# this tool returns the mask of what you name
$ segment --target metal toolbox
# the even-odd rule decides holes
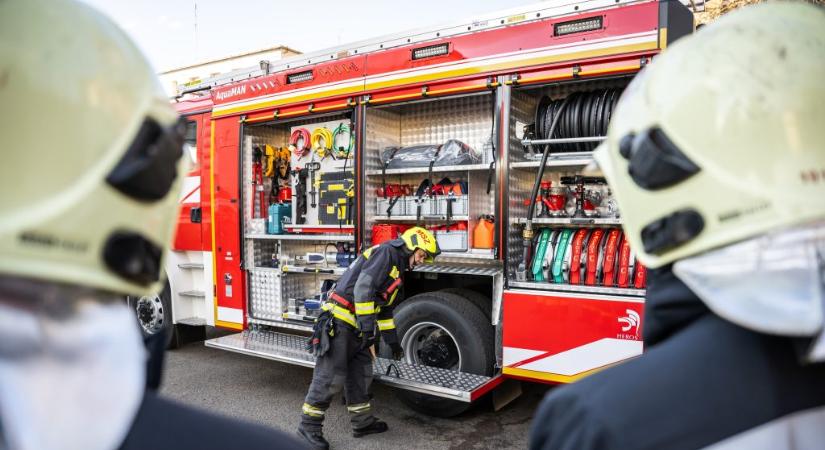
[[[455,230],[453,231],[435,231],[435,236],[440,249],[443,251],[453,252],[458,251],[468,251],[468,230]]]

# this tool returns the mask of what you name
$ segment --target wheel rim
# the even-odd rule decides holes
[[[414,325],[405,333],[401,344],[404,351],[406,362],[416,364],[442,368],[444,369],[460,371],[462,366],[462,356],[455,337],[445,328],[438,324],[430,322],[422,322]]]
[[[158,294],[154,296],[146,296],[140,297],[136,303],[135,309],[137,314],[138,321],[142,329],[148,334],[155,334],[161,331],[164,324],[162,303]]]

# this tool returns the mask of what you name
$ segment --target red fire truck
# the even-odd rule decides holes
[[[186,85],[175,104],[189,121],[187,152],[194,164],[181,195],[180,225],[168,265],[168,286],[159,296],[130,299],[147,334],[172,326],[179,332],[206,324],[238,331],[206,342],[207,346],[304,366],[315,364],[303,346],[326,291],[359,252],[416,224],[433,229],[444,253],[435,262],[403,275],[403,299],[394,311],[405,356],[403,362],[385,358],[381,348],[374,364],[376,380],[401,388],[398,395],[411,407],[434,415],[455,415],[508,378],[566,384],[641,353],[645,274],[621,232],[621,215],[603,179],[581,175],[606,129],[618,97],[636,73],[675,40],[693,31],[693,14],[682,2],[642,0],[584,0],[547,2],[432,29],[398,34],[271,63]]]

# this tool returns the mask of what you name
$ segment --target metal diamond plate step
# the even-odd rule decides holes
[[[460,401],[471,402],[500,383],[501,377],[490,377],[441,369],[433,367],[414,365],[382,358],[375,358],[374,365],[375,379],[396,387]],[[247,330],[243,332],[205,341],[206,346],[225,350],[308,367],[314,367],[314,357],[306,352],[305,347],[306,337],[269,331]]]

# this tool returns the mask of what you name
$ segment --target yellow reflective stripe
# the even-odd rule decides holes
[[[391,278],[396,279],[399,277],[400,273],[400,272],[397,267],[398,266],[393,266],[391,271],[389,275]]]
[[[321,409],[312,406],[307,403],[303,403],[302,412],[307,415],[314,417],[324,417],[325,411]]]
[[[391,295],[388,301],[387,306],[392,305],[397,295],[399,290],[397,288]]]
[[[348,405],[347,408],[350,413],[360,413],[368,411],[372,408],[369,402],[368,403],[356,404],[352,405]]]
[[[373,250],[378,247],[378,245],[374,245],[363,252],[362,255],[365,259],[369,259],[370,256]]]
[[[376,311],[374,302],[355,302],[355,311],[356,315],[364,315],[375,314]]]
[[[339,306],[335,305],[332,310],[333,317],[337,318],[353,326],[353,327],[357,327],[355,316],[347,310]]]
[[[377,320],[378,326],[380,331],[390,330],[395,328],[394,320],[391,318],[389,319]]]

